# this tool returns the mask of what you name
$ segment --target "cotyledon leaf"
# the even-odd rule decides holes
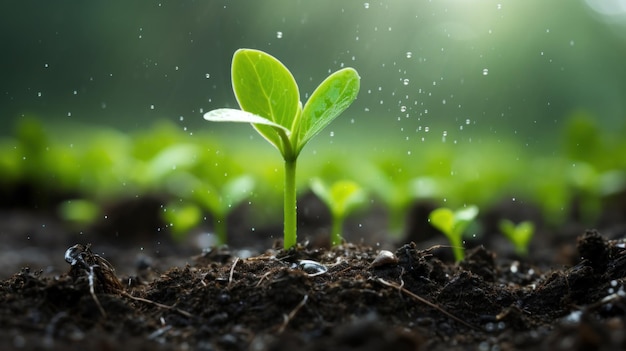
[[[356,70],[352,68],[344,68],[332,74],[323,81],[315,90],[305,105],[302,114],[298,134],[298,150],[302,148],[307,142],[324,128],[346,109],[347,109],[357,96],[360,86],[360,78]]]
[[[290,130],[281,125],[271,121],[268,119],[242,110],[226,108],[219,109],[213,110],[204,114],[203,118],[208,121],[219,122],[229,122],[250,123],[258,129],[259,126],[267,126],[284,131],[288,138],[292,134]],[[283,154],[283,147],[280,138],[275,130],[273,131],[275,138],[266,137],[271,134],[269,129],[266,133],[259,133],[265,138]]]
[[[262,51],[251,49],[238,49],[233,56],[231,72],[233,89],[237,100],[242,110],[265,118],[289,130],[293,129],[293,123],[298,113],[300,101],[298,86],[291,72],[276,58]],[[281,141],[275,130],[269,129],[262,126],[255,126],[255,129],[269,141],[283,151],[280,147]]]

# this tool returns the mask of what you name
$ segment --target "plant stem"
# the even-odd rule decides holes
[[[343,229],[344,217],[342,216],[336,216],[333,220],[331,232],[331,246],[334,247],[340,245],[342,242],[342,233]]]
[[[296,245],[297,237],[297,213],[296,190],[296,158],[291,159],[285,159],[284,209],[284,248],[288,249]]]
[[[227,229],[226,216],[224,215],[215,215],[214,220],[214,231],[217,237],[219,245],[223,245],[227,244]]]

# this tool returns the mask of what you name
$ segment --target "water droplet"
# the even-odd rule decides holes
[[[365,2],[364,4],[364,8],[367,9],[369,9],[370,5],[368,2]]]
[[[409,80],[410,79],[406,78],[403,80],[403,85],[407,86],[408,84],[409,86]]]
[[[489,74],[489,70],[486,68],[485,67],[482,71],[483,76],[485,76]]]
[[[406,53],[406,57],[408,58],[412,58],[412,53],[413,52],[409,51]]]
[[[206,79],[209,79],[210,78],[210,74],[208,73],[206,73],[205,76]]]
[[[327,267],[320,263],[315,261],[309,260],[300,260],[298,264],[298,268],[302,269],[305,272],[311,277],[323,274],[327,272]]]
[[[403,106],[400,107],[400,111],[402,112],[406,112],[407,108],[407,107],[403,105]]]
[[[40,93],[39,91],[37,94],[38,97],[41,97],[42,95],[41,91]]]
[[[277,31],[276,33],[276,37],[279,39],[281,39],[283,36],[283,32],[281,31]]]
[[[153,105],[150,105],[150,109],[153,110],[155,109],[155,105],[151,104]]]
[[[331,136],[329,137],[334,137],[334,131],[330,131],[329,135]]]

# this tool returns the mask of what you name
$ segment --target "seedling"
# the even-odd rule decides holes
[[[534,224],[529,221],[525,221],[521,222],[516,225],[511,220],[504,219],[499,222],[499,227],[503,234],[514,244],[515,248],[515,252],[520,256],[526,256],[528,252],[528,246],[534,234]]]
[[[463,233],[467,227],[476,217],[479,211],[477,207],[472,205],[456,211],[453,211],[448,208],[440,208],[436,209],[430,213],[429,218],[430,223],[447,237],[451,244],[456,262],[461,261],[464,257],[464,249],[462,245],[462,239]]]
[[[249,123],[271,144],[279,150],[284,160],[285,177],[284,182],[284,249],[295,246],[297,240],[296,213],[296,169],[297,159],[304,145],[346,109],[356,99],[360,86],[360,78],[354,68],[344,68],[330,75],[317,87],[303,107],[300,101],[299,90],[295,80],[291,73],[279,60],[264,52],[251,49],[239,49],[234,54],[231,71],[233,89],[241,110],[225,108],[210,111],[203,116],[205,120],[219,122],[238,122]]]
[[[311,183],[311,189],[322,201],[329,208],[332,218],[331,241],[331,245],[334,246],[341,244],[342,240],[343,224],[345,219],[351,212],[365,201],[365,191],[355,182],[347,180],[338,181],[329,186],[316,177]]]

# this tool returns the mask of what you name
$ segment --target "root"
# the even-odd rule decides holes
[[[455,316],[441,307],[419,296],[408,290],[401,285],[391,282],[389,282],[381,278],[376,279],[376,281],[383,285],[397,289],[401,292],[426,305],[440,312],[446,316],[454,320],[471,329],[480,330],[480,328],[474,326]]]
[[[295,316],[298,312],[306,303],[308,299],[308,295],[305,294],[302,300],[288,315],[284,315],[284,321],[282,325],[278,328],[278,334],[281,334],[286,328],[289,323]]]

